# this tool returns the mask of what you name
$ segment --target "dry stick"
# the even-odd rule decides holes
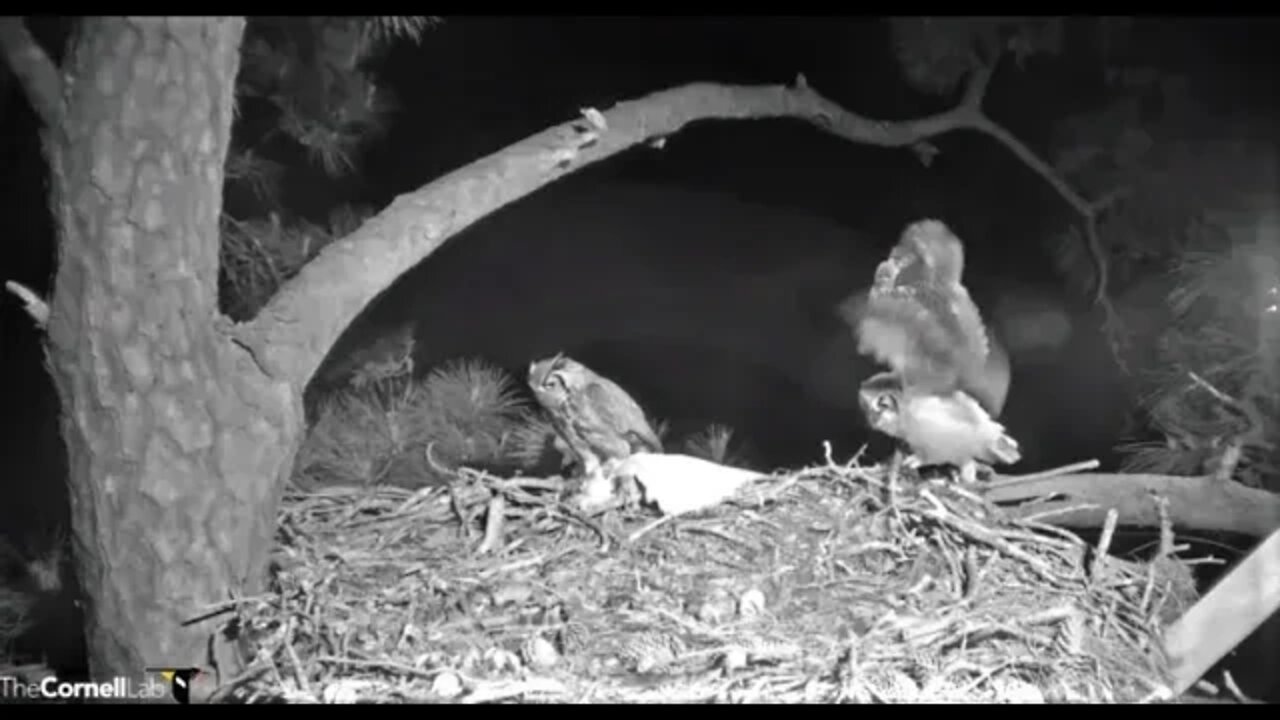
[[[1246,405],[1239,400],[1223,392],[1193,371],[1187,371],[1193,383],[1203,389],[1224,405],[1242,414],[1250,425],[1248,432],[1238,435],[1232,439],[1218,459],[1218,465],[1213,474],[1214,479],[1224,482],[1232,478],[1241,460],[1245,442],[1261,430],[1263,423],[1256,410]]]
[[[1160,541],[1157,556],[1147,563],[1147,577],[1141,601],[1141,606],[1145,612],[1149,604],[1156,580],[1156,572],[1162,561],[1172,556],[1176,550],[1172,528],[1172,523],[1168,511],[1168,500],[1163,497],[1155,497],[1160,525]]]
[[[488,554],[501,544],[503,535],[506,506],[505,495],[500,491],[495,491],[488,505],[484,539],[476,551],[480,554]]]
[[[922,490],[919,494],[933,505],[935,509],[921,513],[943,523],[972,539],[987,545],[1027,566],[1036,574],[1046,581],[1055,582],[1059,580],[1041,561],[1019,548],[999,537],[986,528],[982,528],[955,515],[928,490]]]
[[[319,656],[314,659],[322,663],[337,664],[374,669],[378,669],[425,679],[433,679],[442,672],[457,672],[445,667],[429,669],[422,669],[389,660],[378,660],[331,656]]]
[[[1096,553],[1090,571],[1088,580],[1091,584],[1099,581],[1102,575],[1103,565],[1106,560],[1118,521],[1118,512],[1113,508],[1108,510],[1103,529],[1096,548]]]
[[[665,515],[647,524],[633,533],[628,538],[628,543],[634,543],[649,532],[673,520],[677,516],[673,515]]]
[[[589,516],[567,503],[562,502],[558,504],[557,510],[563,515],[581,524],[596,533],[601,541],[601,552],[606,551],[612,543],[617,544],[618,539],[613,537],[602,525]]]
[[[496,702],[502,700],[533,694],[546,695],[568,695],[568,688],[557,680],[550,678],[531,678],[527,680],[511,682],[502,682],[481,686],[459,700],[460,704],[475,704]]]
[[[982,487],[989,489],[1005,487],[1039,480],[1093,470],[1098,468],[1101,464],[1095,458],[1055,468],[1022,475],[1004,476],[999,480],[988,483]]]
[[[1232,675],[1229,671],[1224,671],[1223,676],[1223,683],[1225,687],[1232,695],[1237,702],[1244,704],[1262,704],[1261,702],[1247,697],[1241,690],[1236,683]]]
[[[307,679],[304,666],[294,646],[293,639],[293,634],[296,627],[296,618],[290,616],[283,637],[283,643],[292,668],[294,677],[301,691],[306,694],[314,697],[310,684]]]

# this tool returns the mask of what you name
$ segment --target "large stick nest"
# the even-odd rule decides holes
[[[999,509],[951,485],[901,482],[886,488],[883,470],[828,462],[825,466],[767,477],[712,511],[655,524],[650,513],[616,510],[589,519],[559,502],[561,480],[501,479],[465,470],[450,487],[411,491],[391,488],[333,489],[285,498],[270,595],[240,600],[234,624],[257,656],[248,673],[219,693],[226,699],[256,702],[1125,702],[1150,697],[1168,682],[1157,636],[1195,600],[1194,582],[1185,564],[1167,557],[1148,563],[1120,561],[1047,524],[1003,518]]]

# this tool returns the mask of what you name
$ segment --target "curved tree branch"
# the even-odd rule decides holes
[[[345,239],[331,244],[297,274],[252,321],[229,328],[232,338],[251,352],[260,366],[274,377],[302,387],[309,380],[336,339],[364,307],[408,269],[429,256],[446,241],[485,216],[570,173],[635,146],[668,136],[696,121],[789,118],[803,120],[828,133],[853,142],[884,147],[905,147],[953,130],[968,129],[993,134],[1050,179],[1057,176],[1018,141],[982,115],[981,104],[993,67],[986,65],[972,75],[962,101],[949,111],[907,121],[879,121],[853,113],[815,92],[800,75],[795,86],[748,86],[694,83],[620,103],[605,112],[585,111],[583,118],[545,130],[443,176],[413,192],[402,195]],[[1071,188],[1057,181],[1060,192]]]
[[[963,118],[967,128],[987,135],[1003,145],[1028,167],[1047,181],[1081,218],[1084,242],[1095,267],[1096,279],[1093,295],[1093,303],[1101,307],[1105,315],[1104,332],[1110,340],[1114,357],[1122,371],[1128,372],[1122,348],[1123,336],[1121,319],[1108,299],[1109,275],[1109,263],[1098,230],[1098,224],[1101,213],[1126,194],[1127,188],[1112,192],[1094,201],[1087,200],[1070,185],[1061,174],[1009,131],[985,115],[981,108],[987,87],[1001,56],[997,53],[992,61],[979,64],[969,79],[961,106],[970,110]]]
[[[898,148],[964,126],[972,111],[966,106],[932,116],[901,122],[877,121],[849,112],[800,83],[795,86],[742,86],[696,83],[622,102],[600,114],[600,125],[585,118],[553,127],[441,177],[414,192],[404,194],[346,238],[329,246],[299,272],[252,321],[232,327],[229,331],[273,377],[301,386],[306,383],[341,332],[377,294],[453,236],[487,215],[572,172],[643,143],[673,134],[692,122],[713,119],[759,119],[789,117],[805,120],[832,134],[859,143]]]
[[[980,113],[972,119],[971,129],[985,134],[999,142],[1012,152],[1016,157],[1050,184],[1057,192],[1081,217],[1084,224],[1084,233],[1088,248],[1097,268],[1098,275],[1094,295],[1095,304],[1105,302],[1108,279],[1108,265],[1097,231],[1098,215],[1120,195],[1113,193],[1096,202],[1090,202],[1073,189],[1055,169],[1006,129]]]
[[[30,103],[47,128],[59,127],[63,114],[62,107],[62,80],[57,66],[31,35],[21,16],[0,17],[0,50],[6,63],[20,82]]]

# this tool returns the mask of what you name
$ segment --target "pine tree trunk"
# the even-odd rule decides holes
[[[294,383],[272,381],[225,333],[217,309],[218,249],[224,163],[229,143],[243,18],[99,18],[84,19],[62,66],[67,85],[64,124],[48,133],[52,207],[59,230],[59,258],[49,326],[49,362],[62,405],[78,575],[84,592],[89,668],[95,678],[141,677],[146,666],[217,666],[220,675],[237,668],[210,638],[227,616],[186,624],[234,596],[261,591],[281,492],[301,429],[300,393]]]

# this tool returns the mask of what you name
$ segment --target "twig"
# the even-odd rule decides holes
[[[578,522],[594,532],[599,536],[602,544],[601,550],[607,550],[611,542],[616,543],[617,539],[602,526],[602,525],[567,503],[562,502],[557,505],[558,512],[569,518]]]
[[[546,564],[572,553],[577,549],[571,546],[548,555],[543,555],[525,558],[479,572],[479,578],[486,579],[497,575],[508,574],[523,568]]]
[[[1092,459],[1050,469],[1020,475],[1004,476],[999,480],[988,483],[983,487],[987,488],[1005,487],[1028,482],[1093,470],[1098,468],[1100,464],[1098,460]]]
[[[674,519],[676,515],[665,515],[653,521],[652,521],[633,533],[628,538],[628,543],[634,543],[651,531],[661,526]]]
[[[1221,402],[1234,408],[1240,409],[1241,405],[1240,401],[1226,394],[1204,379],[1200,375],[1193,371],[1187,371],[1192,382],[1208,392]]]
[[[1175,538],[1172,521],[1170,516],[1168,499],[1162,496],[1155,496],[1159,520],[1160,536],[1160,544],[1157,559],[1165,559],[1175,552]]]
[[[401,663],[388,660],[361,659],[330,656],[318,656],[314,659],[318,662],[384,670],[425,679],[433,679],[443,671],[458,672],[447,668],[435,668],[428,670],[420,669]]]
[[[33,320],[39,329],[45,329],[48,322],[50,311],[47,303],[34,292],[22,284],[15,281],[6,281],[5,286],[8,291],[20,299],[24,304],[24,309]],[[8,20],[4,18],[0,18],[0,24]]]
[[[1233,677],[1230,671],[1223,671],[1223,684],[1226,688],[1239,703],[1244,704],[1262,704],[1261,702],[1248,697],[1243,692],[1238,686]]]
[[[506,505],[505,495],[501,492],[495,492],[489,502],[486,521],[484,539],[477,550],[478,554],[488,554],[501,544],[505,519]]]
[[[296,621],[295,617],[289,617],[282,638],[283,644],[293,670],[294,677],[300,689],[308,695],[313,695],[310,685],[307,679],[305,669],[294,647],[293,640],[293,633],[296,626]]]
[[[704,534],[719,538],[731,544],[739,546],[751,551],[758,549],[753,544],[743,539],[733,535],[721,529],[696,525],[688,525],[683,529],[687,532],[698,534]]]
[[[1095,550],[1095,555],[1089,572],[1089,582],[1094,583],[1101,578],[1103,566],[1106,561],[1118,522],[1118,512],[1113,508],[1108,510],[1102,532]]]
[[[1060,581],[1041,561],[1021,549],[1002,539],[987,529],[983,528],[954,515],[946,506],[927,490],[921,490],[919,494],[934,506],[934,510],[922,513],[945,524],[972,539],[987,545],[1025,564],[1043,579],[1052,582]]]
[[[567,687],[559,681],[549,678],[530,678],[530,679],[512,682],[499,682],[480,686],[458,701],[462,704],[472,704],[489,703],[532,694],[545,695],[564,695],[568,693]]]

